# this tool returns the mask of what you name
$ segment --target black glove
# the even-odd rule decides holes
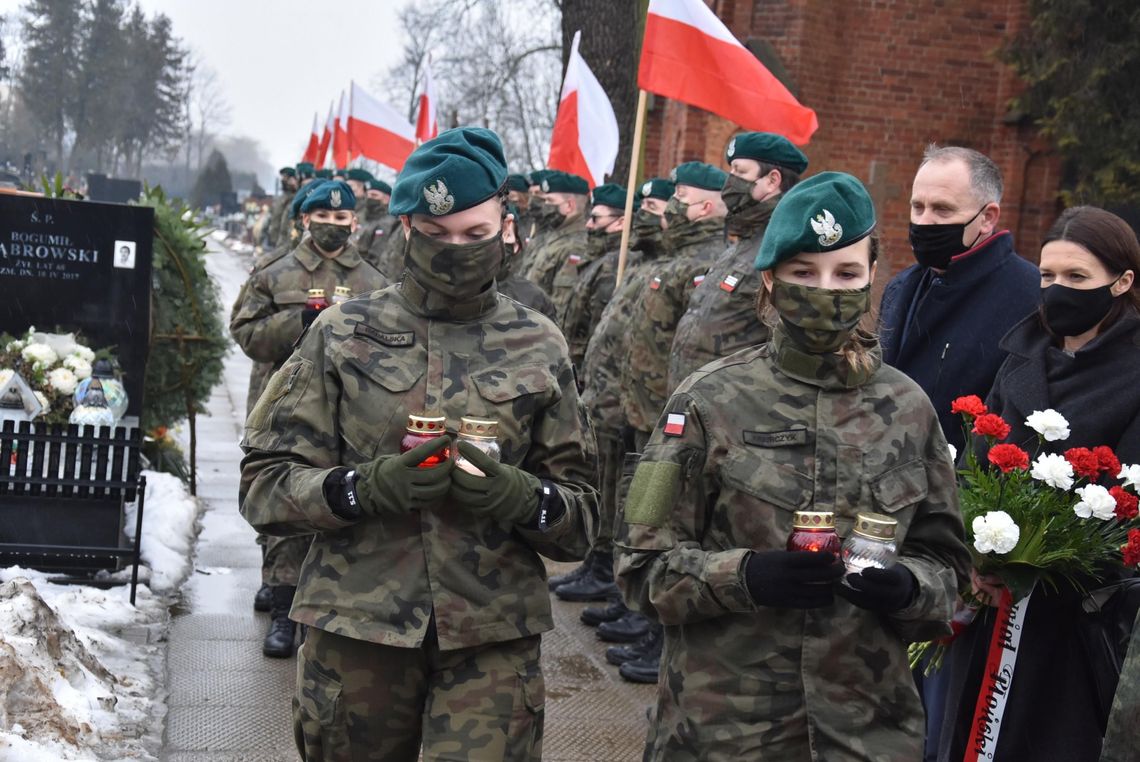
[[[745,581],[750,597],[759,605],[781,608],[809,609],[830,605],[834,601],[833,584],[843,576],[844,568],[832,553],[799,551],[764,551],[751,553],[747,558],[744,569]]]
[[[458,467],[451,472],[451,497],[473,514],[511,523],[526,523],[532,520],[539,508],[542,491],[541,481],[533,475],[513,466],[499,463],[468,442],[460,441],[458,445],[459,453],[486,475],[481,477],[469,473]]]
[[[322,310],[308,308],[304,308],[301,313],[303,329],[307,329],[317,318]]]
[[[399,456],[383,456],[360,466],[356,469],[359,475],[356,487],[362,510],[373,515],[400,515],[438,503],[447,493],[451,485],[450,476],[455,463],[451,458],[436,466],[421,469],[418,465],[430,456],[440,453],[452,443],[449,436],[441,436],[422,444]]]
[[[835,587],[838,594],[860,608],[884,614],[894,613],[911,605],[918,591],[917,579],[904,564],[896,564],[886,569],[868,568],[861,573],[846,575],[844,583]]]

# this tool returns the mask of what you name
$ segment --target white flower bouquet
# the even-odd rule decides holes
[[[67,423],[75,404],[73,396],[78,385],[92,375],[92,365],[97,355],[112,357],[105,349],[97,352],[84,344],[74,333],[62,334],[43,333],[30,326],[20,338],[5,334],[0,335],[0,380],[6,380],[8,373],[19,373],[33,390],[44,408],[38,419],[48,423]]]

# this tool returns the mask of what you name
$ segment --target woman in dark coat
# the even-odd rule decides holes
[[[1047,234],[1040,258],[1042,297],[1040,309],[1009,330],[1000,345],[1008,353],[985,404],[1013,427],[1007,441],[1031,452],[1063,452],[1070,448],[1110,445],[1123,463],[1140,463],[1140,287],[1140,244],[1131,228],[1119,217],[1096,207],[1077,207],[1065,211]],[[1099,758],[1107,720],[1140,592],[1140,587],[1121,586],[1119,569],[1105,578],[1087,580],[1088,595],[1062,583],[1056,591],[1038,586],[1030,598],[1012,685],[1001,721],[995,760],[1094,762]],[[939,760],[958,762],[966,755],[996,611],[988,606],[952,645],[950,685]],[[1072,434],[1064,441],[1038,443],[1038,435],[1024,423],[1032,412],[1051,408],[1065,416]],[[974,589],[978,596],[995,604],[1002,591],[997,577],[974,574]]]

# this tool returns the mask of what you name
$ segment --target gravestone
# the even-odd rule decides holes
[[[126,416],[141,416],[145,367],[149,345],[152,275],[153,210],[148,207],[23,196],[1,196],[0,201],[0,331],[20,335],[33,324],[39,332],[79,332],[92,349],[111,347],[123,373],[123,382],[130,399]]]
[[[86,176],[87,188],[87,196],[90,200],[117,203],[126,203],[137,200],[142,192],[142,182],[135,179],[111,178],[105,175],[93,173]]]

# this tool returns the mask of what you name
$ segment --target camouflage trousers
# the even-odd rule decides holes
[[[297,586],[301,567],[310,547],[312,535],[290,537],[266,537],[262,568],[262,582],[270,586]]]
[[[596,537],[592,538],[592,550],[604,554],[612,554],[617,509],[618,489],[622,473],[624,446],[619,432],[596,431],[598,454],[599,476],[599,519],[596,525]]]
[[[544,682],[540,667],[540,635],[451,651],[440,651],[433,626],[419,649],[397,648],[341,636],[310,627],[298,659],[297,693],[293,702],[295,742],[304,762],[356,762],[372,760],[416,762],[422,744],[424,762],[471,760],[520,762],[541,759],[544,715]]]

